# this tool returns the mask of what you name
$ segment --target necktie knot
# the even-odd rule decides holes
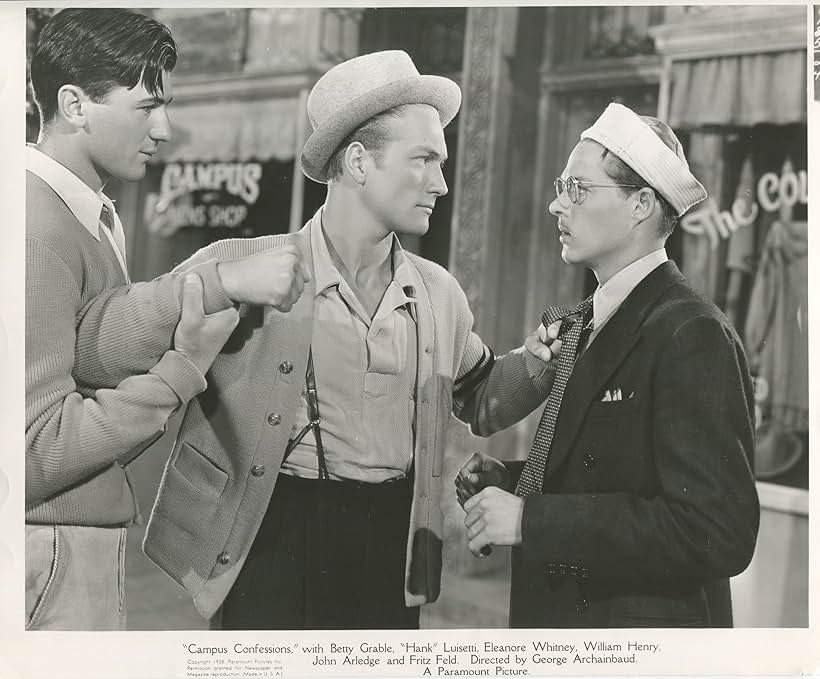
[[[114,229],[114,219],[109,207],[104,203],[103,203],[101,208],[100,221],[109,231],[113,233]]]
[[[563,320],[560,334],[562,336],[576,323],[580,320],[582,327],[588,324],[592,317],[593,309],[592,295],[575,305],[572,309],[562,306],[553,306],[547,307],[542,316],[542,322],[545,328],[558,320]]]

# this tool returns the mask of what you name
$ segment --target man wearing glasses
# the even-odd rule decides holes
[[[689,169],[680,143],[666,124],[611,103],[572,151],[549,209],[557,218],[563,261],[591,268],[600,283],[595,293],[572,310],[547,308],[544,325],[564,317],[556,378],[526,462],[503,463],[475,454],[460,471],[455,486],[465,508],[469,547],[477,555],[491,545],[513,545],[510,621],[512,627],[699,627],[732,625],[728,578],[745,570],[754,552],[760,510],[750,465],[753,443],[753,396],[746,359],[736,332],[715,305],[691,288],[663,248],[679,217],[707,194]]]

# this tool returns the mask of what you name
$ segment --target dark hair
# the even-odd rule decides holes
[[[358,142],[375,156],[377,163],[381,160],[381,151],[384,145],[389,138],[388,120],[400,118],[409,104],[404,104],[386,110],[368,119],[347,136],[336,148],[328,161],[326,177],[330,180],[341,176],[343,159],[345,153],[349,145],[354,142]]]
[[[169,29],[164,25],[140,13],[118,8],[69,8],[60,11],[47,22],[41,31],[31,59],[31,76],[32,90],[39,110],[42,123],[49,122],[57,112],[57,92],[63,85],[72,84],[80,87],[94,102],[99,102],[113,89],[121,86],[129,89],[141,82],[149,93],[155,96],[162,91],[162,72],[173,70],[177,59],[177,48]]]
[[[605,148],[602,155],[604,171],[615,183],[633,185],[652,188],[661,207],[661,235],[666,238],[673,232],[678,222],[678,216],[676,211],[667,200],[644,179],[620,158]],[[648,116],[640,116],[663,142],[668,147],[678,155],[682,155],[681,145],[671,128],[664,122],[656,118]],[[628,189],[618,188],[622,195],[627,196],[631,193]]]

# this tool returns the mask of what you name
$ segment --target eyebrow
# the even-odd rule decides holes
[[[422,151],[435,158],[439,158],[445,161],[449,158],[447,157],[449,156],[440,154],[437,150],[432,147],[424,145],[418,145],[412,149],[412,152],[415,153]]]
[[[567,173],[565,179],[571,176],[576,178],[578,180],[584,182],[594,182],[595,180],[586,175],[578,173]]]
[[[163,104],[168,105],[173,101],[173,97],[169,97],[167,100],[162,97],[155,96],[153,97],[145,98],[138,101],[136,105],[139,106],[144,106],[150,104],[154,104],[161,105]]]

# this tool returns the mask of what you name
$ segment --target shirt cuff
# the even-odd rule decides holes
[[[207,382],[205,377],[196,365],[185,355],[175,350],[168,350],[160,360],[149,372],[158,376],[165,381],[177,396],[183,405],[207,388]]]
[[[211,259],[201,264],[191,268],[188,272],[200,274],[203,284],[203,294],[204,310],[206,314],[212,314],[225,309],[229,308],[234,305],[234,301],[229,298],[224,289],[217,268],[218,263],[216,259]]]

